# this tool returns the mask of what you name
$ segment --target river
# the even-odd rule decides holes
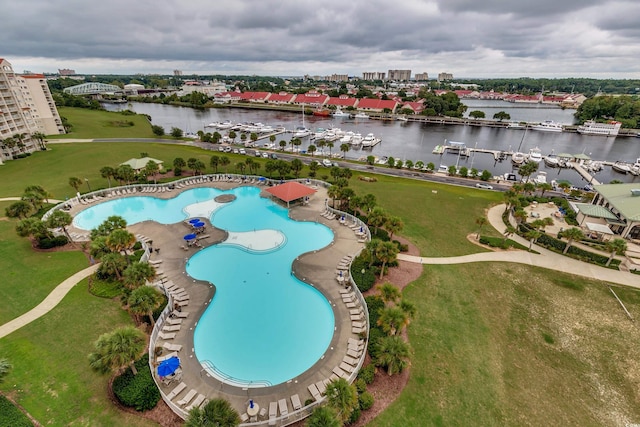
[[[491,154],[480,153],[465,159],[452,154],[437,155],[432,153],[434,146],[443,144],[445,140],[464,142],[467,146],[495,150],[518,150],[527,153],[531,148],[539,147],[544,155],[555,153],[585,154],[596,160],[635,162],[640,156],[640,138],[590,136],[566,132],[559,133],[524,130],[456,125],[424,124],[413,122],[392,122],[364,119],[340,119],[306,116],[304,125],[313,131],[317,128],[339,127],[343,130],[358,132],[364,135],[372,133],[383,141],[372,149],[351,148],[346,158],[356,159],[372,155],[379,157],[391,156],[397,159],[428,162],[447,166],[456,165],[490,171],[494,176],[513,171],[511,161],[495,162]],[[168,133],[172,127],[182,128],[185,132],[198,132],[208,123],[229,120],[235,123],[256,122],[292,129],[303,124],[301,114],[285,112],[231,108],[216,108],[203,110],[159,104],[133,103],[131,104],[105,104],[106,109],[115,110],[126,108],[151,116],[153,124],[163,126]],[[489,118],[498,111],[504,111],[510,114],[512,120],[534,122],[552,120],[565,124],[573,123],[573,110],[564,110],[556,107],[544,106],[520,105],[501,101],[463,100],[469,107],[468,111],[483,110]],[[548,172],[549,179],[565,179],[577,186],[584,186],[584,181],[574,170],[547,168],[542,161],[539,168]],[[595,175],[595,179],[603,183],[616,179],[625,182],[640,182],[640,177],[621,174],[607,167]],[[290,134],[279,135],[277,141],[291,139]],[[309,138],[303,138],[302,150],[310,144]],[[340,142],[336,140],[333,153],[339,151]]]

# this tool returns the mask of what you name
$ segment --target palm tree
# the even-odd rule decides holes
[[[218,171],[218,166],[220,162],[220,157],[217,155],[212,155],[210,159],[210,165],[214,170],[216,174]]]
[[[163,300],[162,294],[154,288],[150,286],[142,286],[132,291],[128,299],[129,310],[136,315],[141,315],[145,314],[149,317],[152,327],[156,324],[152,313],[162,304]]]
[[[183,169],[186,165],[186,163],[184,159],[180,157],[178,157],[174,159],[173,164],[174,168],[176,168]]]
[[[384,225],[387,221],[387,213],[380,207],[374,207],[369,214],[367,218],[367,224],[374,227],[375,231],[375,234],[377,234],[378,228]]]
[[[331,407],[327,406],[316,406],[311,414],[307,420],[305,426],[308,427],[342,427],[342,424],[338,418],[336,413]]]
[[[607,241],[605,245],[606,249],[610,252],[610,256],[606,263],[606,266],[609,266],[615,255],[624,255],[627,249],[627,244],[625,240],[619,238],[615,238],[615,239]]]
[[[111,178],[114,177],[116,172],[114,168],[109,166],[105,166],[100,169],[100,173],[102,177],[108,179],[108,183],[109,189],[111,186]]]
[[[385,368],[389,376],[397,373],[401,373],[409,364],[409,360],[411,355],[411,350],[409,345],[399,336],[390,336],[380,338],[377,343],[377,347],[378,353],[374,365]]]
[[[477,232],[476,239],[478,240],[483,227],[487,222],[487,218],[485,217],[478,217],[475,222],[479,227],[479,228]]]
[[[335,200],[340,197],[340,191],[341,191],[340,187],[336,186],[337,185],[332,185],[327,189],[327,193],[328,197],[332,198],[332,207],[335,208]]]
[[[529,245],[529,251],[531,251],[533,243],[539,238],[542,236],[542,232],[536,229],[531,229],[525,233],[524,237],[528,239],[530,244]]]
[[[46,136],[46,135],[40,132],[36,132],[32,134],[32,138],[38,141],[40,148],[42,151],[46,150],[45,140]]]
[[[567,244],[562,254],[566,254],[573,242],[583,240],[584,236],[583,232],[579,228],[573,227],[562,232],[562,236],[568,239]]]
[[[281,151],[284,151],[285,146],[286,148],[287,142],[285,140],[281,140],[280,139],[279,144]]]
[[[0,358],[0,385],[4,380],[4,379],[8,374],[12,368],[12,366],[6,358]]]
[[[115,276],[118,281],[122,280],[122,273],[127,266],[127,261],[123,255],[118,253],[106,253],[101,259],[101,264],[98,270],[109,276]]]
[[[552,185],[546,182],[542,182],[544,183],[539,183],[535,186],[541,191],[541,197],[544,197],[544,195],[546,191],[550,191],[553,189]]]
[[[151,175],[153,176],[154,184],[156,184],[157,183],[156,176],[160,169],[159,165],[155,162],[156,161],[151,160],[146,164],[145,169],[145,173],[146,171],[147,175]]]
[[[350,149],[350,145],[346,143],[344,143],[340,145],[340,151],[342,151],[344,153],[343,156],[346,160],[346,155],[347,153]]]
[[[390,303],[394,304],[401,298],[401,293],[399,289],[395,286],[388,282],[377,286],[377,288],[383,301],[388,304]]]
[[[521,182],[523,182],[525,178],[529,177],[538,170],[538,163],[532,161],[528,161],[523,165],[519,167],[518,172],[521,176]]]
[[[236,165],[236,170],[241,174],[243,174],[245,169],[247,165],[243,162],[238,162]]]
[[[127,231],[126,229],[116,229],[110,233],[107,237],[106,244],[112,251],[120,253],[124,252],[124,255],[127,255],[127,250],[131,248],[135,244],[136,240],[135,236]]]
[[[514,227],[510,225],[508,225],[503,233],[504,238],[503,239],[503,243],[506,242],[507,239],[517,232],[517,229]]]
[[[230,159],[226,156],[221,156],[220,159],[220,163],[219,161],[221,167],[225,168],[225,172],[226,172],[226,168],[230,163]]]
[[[409,321],[407,314],[399,307],[391,306],[393,307],[385,307],[379,310],[379,318],[377,322],[378,326],[380,326],[383,331],[389,335],[398,335],[408,323]]]
[[[123,277],[125,285],[131,289],[135,289],[145,284],[145,282],[154,278],[156,274],[154,267],[147,263],[143,262],[135,261],[124,270]]]
[[[389,233],[389,238],[392,240],[395,233],[401,232],[404,226],[404,224],[401,218],[397,216],[390,216],[384,226]]]
[[[121,183],[125,182],[128,186],[135,177],[135,172],[131,166],[127,165],[120,165],[116,170],[115,176]]]
[[[315,145],[311,144],[307,149],[307,150],[311,155],[313,159],[314,153],[315,153],[317,148],[316,147]]]
[[[60,210],[54,210],[51,214],[46,221],[46,226],[49,228],[61,228],[65,236],[72,242],[72,239],[68,232],[66,227],[72,224],[73,219],[70,214],[64,211]]]
[[[373,238],[373,239],[366,243],[365,246],[365,253],[368,254],[369,266],[370,269],[376,260],[376,253],[378,246],[382,244],[382,240],[375,238]]]
[[[219,398],[214,398],[208,402],[201,408],[196,407],[189,412],[189,415],[184,425],[186,427],[235,427],[239,425],[241,420],[238,413],[230,404],[227,400]]]
[[[344,378],[339,378],[339,379],[332,381],[327,385],[326,390],[327,402],[329,406],[335,410],[339,419],[344,423],[349,419],[353,411],[358,406],[358,400],[357,391],[354,385],[350,385]]]
[[[299,178],[300,174],[301,171],[304,165],[301,160],[300,160],[296,158],[291,161],[291,168],[297,178]]]
[[[332,157],[332,148],[334,147],[334,143],[331,141],[326,141],[326,145],[329,149],[329,157]]]
[[[79,178],[75,177],[70,177],[68,183],[69,181],[69,185],[74,188],[76,192],[78,192],[81,185],[82,185],[83,181]]]
[[[405,300],[401,300],[399,307],[406,314],[407,318],[407,325],[409,324],[411,320],[413,320],[417,312],[417,308],[414,304],[410,302]]]
[[[376,248],[376,258],[382,262],[380,274],[380,279],[382,279],[385,270],[385,266],[389,263],[395,261],[398,253],[398,247],[392,242],[385,241]]]
[[[16,231],[19,236],[24,237],[29,237],[32,239],[37,239],[38,237],[45,236],[49,235],[50,233],[45,224],[38,218],[31,217],[21,220],[16,226]]]
[[[95,351],[89,354],[89,360],[91,368],[99,372],[104,373],[112,371],[121,372],[126,366],[130,367],[134,375],[138,375],[134,363],[143,353],[146,345],[146,337],[141,331],[131,326],[116,329],[112,332],[101,335],[94,344]]]
[[[32,209],[32,205],[24,200],[21,200],[13,203],[5,209],[5,213],[7,217],[12,218],[16,218],[23,219],[27,217],[31,213]]]

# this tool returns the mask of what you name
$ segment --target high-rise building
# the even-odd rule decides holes
[[[347,74],[342,75],[338,74],[333,74],[331,75],[326,77],[326,80],[332,82],[345,82],[349,80],[349,78]]]
[[[173,75],[176,76],[182,76],[183,74],[182,70],[173,70]]]
[[[427,81],[429,80],[428,73],[426,72],[422,73],[416,73],[415,76],[415,80],[418,81]]]
[[[453,75],[450,73],[442,72],[438,74],[438,82],[450,81],[453,80]]]
[[[32,135],[36,133],[51,134],[65,133],[61,121],[47,85],[44,75],[30,75],[20,76],[14,72],[10,63],[4,59],[0,58],[0,161],[11,159],[18,155],[32,152],[37,149],[36,142]]]
[[[400,81],[409,81],[411,78],[411,70],[389,70],[387,76],[387,80]]]
[[[58,69],[58,72],[60,76],[74,76],[76,75],[76,71],[72,69]]]
[[[385,80],[386,73],[382,72],[362,72],[363,76],[362,79],[365,80]]]

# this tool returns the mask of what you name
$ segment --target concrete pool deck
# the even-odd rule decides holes
[[[175,338],[165,340],[158,337],[154,346],[161,357],[172,352],[162,347],[166,343],[181,346],[177,354],[181,361],[182,373],[180,379],[166,385],[158,381],[161,390],[166,396],[182,381],[187,386],[171,400],[179,408],[177,402],[192,389],[209,399],[220,397],[227,399],[241,415],[247,411],[248,400],[252,399],[262,408],[268,409],[269,403],[285,399],[289,407],[289,414],[293,413],[291,396],[298,395],[302,403],[313,398],[307,387],[311,384],[330,378],[335,367],[339,366],[347,355],[349,338],[359,339],[359,335],[352,333],[352,322],[349,310],[340,293],[343,288],[336,279],[336,268],[344,256],[357,254],[363,247],[352,229],[341,225],[338,219],[329,220],[321,215],[325,210],[326,189],[317,186],[317,192],[307,204],[296,205],[289,210],[290,217],[295,220],[320,222],[331,228],[334,234],[334,241],[325,248],[299,256],[293,263],[292,270],[299,279],[313,286],[326,296],[333,309],[335,320],[335,331],[327,351],[310,369],[285,383],[267,387],[250,387],[234,386],[221,381],[207,373],[195,356],[193,338],[196,323],[212,299],[215,291],[215,287],[206,282],[195,280],[186,274],[186,262],[200,247],[184,245],[182,238],[189,229],[189,225],[182,222],[165,225],[150,221],[127,226],[133,234],[145,236],[160,253],[152,253],[151,261],[163,260],[156,267],[165,279],[184,291],[188,296],[188,305],[182,307],[182,313],[188,313],[175,332]],[[242,233],[228,233],[213,227],[207,222],[205,234],[210,236],[197,241],[203,248],[223,241],[242,246],[250,250],[271,250],[283,243],[281,233],[274,230],[266,230]],[[201,187],[213,187],[226,190],[242,185],[235,182],[218,182],[201,183],[168,192],[127,194],[119,197],[149,196],[163,198],[176,197],[181,191]],[[218,202],[200,204],[191,212],[192,216],[207,217]],[[70,213],[74,215],[92,204],[72,206]],[[286,425],[297,420],[292,416],[289,420],[278,421],[276,425]],[[80,235],[87,231],[71,228],[70,232]],[[247,343],[246,351],[251,351],[251,343]],[[258,417],[258,421],[267,421],[267,417]],[[271,196],[262,190],[263,197]]]

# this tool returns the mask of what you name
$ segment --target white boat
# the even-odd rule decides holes
[[[232,128],[235,125],[230,121],[228,120],[221,123],[218,123],[216,127],[219,129],[223,130]]]
[[[541,150],[537,147],[530,149],[528,157],[528,161],[532,161],[538,163],[542,161],[543,159],[541,152]]]
[[[408,121],[408,118],[405,116],[400,116],[395,120],[406,122]]]
[[[636,162],[630,168],[630,173],[635,176],[636,176],[640,175],[640,163]]]
[[[270,133],[274,132],[274,128],[273,127],[268,125],[265,125],[261,127],[258,132],[261,133]]]
[[[354,115],[355,120],[356,119],[367,119],[370,117],[365,113],[361,112]]]
[[[216,128],[220,125],[219,124],[218,122],[212,122],[204,126],[206,128]]]
[[[547,182],[547,173],[543,171],[539,171],[537,175],[534,179],[534,183],[539,184],[546,184]]]
[[[379,143],[382,139],[375,137],[373,133],[370,133],[366,135],[362,141],[362,146],[365,147],[372,147]]]
[[[534,130],[552,132],[562,132],[563,128],[562,124],[554,122],[550,120],[548,120],[541,123],[532,126],[531,128]]]
[[[320,127],[316,129],[316,130],[311,137],[313,139],[324,139],[327,134],[327,130],[323,128]]]
[[[361,134],[359,133],[355,133],[352,137],[350,143],[352,145],[358,145],[363,144],[363,138]]]
[[[554,168],[557,167],[559,167],[559,159],[554,155],[552,154],[545,157],[544,158],[544,162],[546,166]]]
[[[297,127],[294,132],[293,135],[293,137],[298,138],[306,137],[310,135],[312,133],[307,128],[303,127]]]
[[[526,157],[524,153],[520,152],[516,152],[512,154],[511,159],[512,163],[516,165],[520,165],[524,163]]]
[[[346,131],[340,139],[339,141],[341,144],[346,143],[346,144],[350,144],[352,139],[354,135],[354,132],[350,131]]]
[[[350,116],[349,114],[344,112],[339,108],[337,108],[335,112],[331,115],[334,117],[343,117],[345,118]]]
[[[524,129],[526,128],[526,124],[525,123],[515,122],[509,122],[506,128],[509,129]]]
[[[617,136],[621,127],[622,123],[617,121],[611,121],[607,123],[599,123],[592,120],[587,120],[582,125],[578,126],[577,131],[578,133],[590,135],[613,136]]]
[[[628,163],[620,161],[613,163],[611,168],[615,171],[626,174],[631,172],[631,167]]]

